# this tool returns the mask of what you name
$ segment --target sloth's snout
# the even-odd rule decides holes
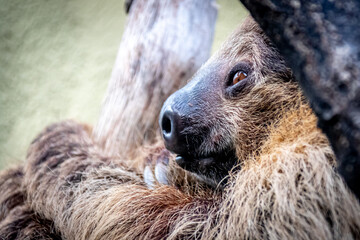
[[[200,150],[199,149],[204,140],[208,136],[211,126],[207,125],[210,121],[206,120],[212,117],[206,113],[210,112],[209,108],[214,101],[218,101],[217,95],[213,94],[209,89],[213,83],[208,84],[204,79],[208,81],[208,75],[204,74],[199,74],[199,76],[193,78],[189,83],[179,90],[173,93],[165,102],[162,108],[159,119],[159,124],[166,148],[176,154],[185,157],[199,155]]]

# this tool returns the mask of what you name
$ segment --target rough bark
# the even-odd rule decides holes
[[[105,149],[109,154],[119,154],[124,157],[130,157],[134,154],[133,150],[146,142],[151,142],[156,134],[158,126],[157,120],[162,104],[170,94],[183,85],[208,58],[212,43],[217,11],[214,0],[181,0],[177,1],[165,0],[135,0],[127,7],[130,11],[127,24],[119,50],[106,95],[99,121],[93,132],[94,137]]]
[[[327,135],[336,154],[338,163],[338,170],[355,194],[360,198],[360,56],[360,2],[356,0],[339,1],[333,0],[246,0],[240,0],[250,12],[266,33],[278,48],[287,61],[304,91],[319,119],[318,124]]]

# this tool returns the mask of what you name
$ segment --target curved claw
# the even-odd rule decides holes
[[[168,182],[168,169],[167,165],[166,165],[161,162],[159,163],[157,163],[155,167],[155,177],[160,184],[166,185],[170,184]]]
[[[151,166],[146,166],[144,170],[144,180],[146,184],[149,189],[154,189],[156,184],[156,181],[153,173],[150,167]]]

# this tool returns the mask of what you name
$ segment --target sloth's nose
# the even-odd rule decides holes
[[[168,141],[174,140],[176,133],[174,132],[175,122],[176,120],[173,118],[177,118],[173,112],[168,110],[164,112],[161,118],[161,129],[165,140],[166,139]]]
[[[173,110],[170,106],[165,103],[162,110],[160,115],[159,122],[163,138],[167,149],[179,155],[184,154],[187,152],[185,137],[182,133],[184,129],[184,125],[183,125],[181,117],[178,112]]]

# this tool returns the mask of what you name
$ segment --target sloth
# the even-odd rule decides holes
[[[120,159],[106,154],[91,137],[90,131],[86,126],[70,121],[66,121],[49,126],[31,143],[25,165],[5,172],[0,177],[0,237],[7,239],[22,239],[26,236],[39,239],[302,239],[360,239],[360,204],[335,170],[335,157],[326,137],[316,125],[317,119],[309,106],[291,72],[278,52],[253,19],[248,18],[223,45],[221,49],[199,70],[188,84],[169,97],[162,108],[159,120],[162,138],[150,147],[144,147],[144,154],[135,159]]]
[[[289,68],[287,68],[283,60],[272,46],[268,39],[263,37],[259,29],[252,21],[248,20],[240,31],[235,34],[222,48],[193,78],[187,85],[169,97],[162,108],[159,121],[166,148],[177,155],[176,162],[182,167],[209,182],[216,184],[224,180],[234,166],[240,167],[239,163],[243,162],[251,155],[256,154],[270,134],[269,128],[276,123],[289,108],[300,104],[303,100]]]

